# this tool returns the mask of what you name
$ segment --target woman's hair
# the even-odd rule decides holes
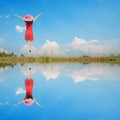
[[[25,21],[26,24],[32,24],[34,22],[32,21]]]
[[[33,96],[31,95],[26,95],[25,99],[33,99]]]

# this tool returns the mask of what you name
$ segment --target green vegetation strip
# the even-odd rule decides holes
[[[83,64],[96,63],[101,63],[116,64],[120,64],[120,55],[118,56],[102,56],[98,57],[96,56],[92,57],[88,56],[72,57],[61,57],[45,56],[34,57],[24,56],[14,56],[0,57],[0,63],[12,64],[16,64],[18,63],[22,64],[29,63],[42,63],[40,64],[44,63],[42,64],[47,63],[45,64],[50,63],[79,63]]]
[[[116,55],[104,56],[83,56],[75,57],[59,56],[61,57],[55,56],[40,56],[36,57],[32,56],[24,56],[23,54],[20,56],[18,56],[13,53],[9,53],[1,52],[0,55],[0,66],[14,66],[16,64],[21,63],[19,64],[34,63],[46,64],[51,63],[79,63],[83,64],[98,63],[116,64],[119,64],[120,66],[120,55]]]

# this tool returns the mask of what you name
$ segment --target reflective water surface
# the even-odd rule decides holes
[[[11,67],[0,68],[0,120],[22,120],[26,119],[35,120],[120,120],[120,65],[95,64],[84,64],[86,65],[78,64],[42,64],[44,65],[38,64],[27,64],[22,66],[18,65]]]

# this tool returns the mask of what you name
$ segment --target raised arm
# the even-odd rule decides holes
[[[33,99],[36,104],[37,105],[42,108],[44,107],[37,101],[36,100],[34,97]]]
[[[34,21],[35,23],[36,19],[38,19],[38,17],[39,17],[43,14],[41,13],[39,14],[35,17],[34,18],[33,22]]]
[[[22,20],[23,22],[24,20],[22,19],[24,18],[18,15],[19,14],[14,14],[14,16],[15,16]]]
[[[16,106],[22,103],[25,97],[18,102],[19,103],[13,104]]]

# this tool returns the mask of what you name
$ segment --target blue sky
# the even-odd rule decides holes
[[[23,16],[29,13],[34,16],[41,12],[44,14],[34,23],[33,29],[35,38],[33,44],[36,51],[42,51],[38,54],[47,54],[49,50],[48,50],[50,45],[58,51],[56,54],[60,53],[69,54],[76,53],[76,55],[84,54],[101,54],[106,51],[104,54],[110,53],[114,54],[118,54],[120,50],[118,45],[120,44],[120,15],[119,17],[120,9],[120,0],[51,0],[38,0],[34,1],[28,0],[23,0],[19,1],[13,0],[1,0],[0,3],[0,50],[4,49],[4,50],[17,53],[21,53],[21,51],[27,50],[27,45],[24,39],[24,35],[25,29],[24,31],[25,24],[13,15],[16,13]],[[18,30],[23,30],[21,32]],[[97,53],[93,52],[98,51]],[[49,46],[47,46],[48,44],[49,42]]]

